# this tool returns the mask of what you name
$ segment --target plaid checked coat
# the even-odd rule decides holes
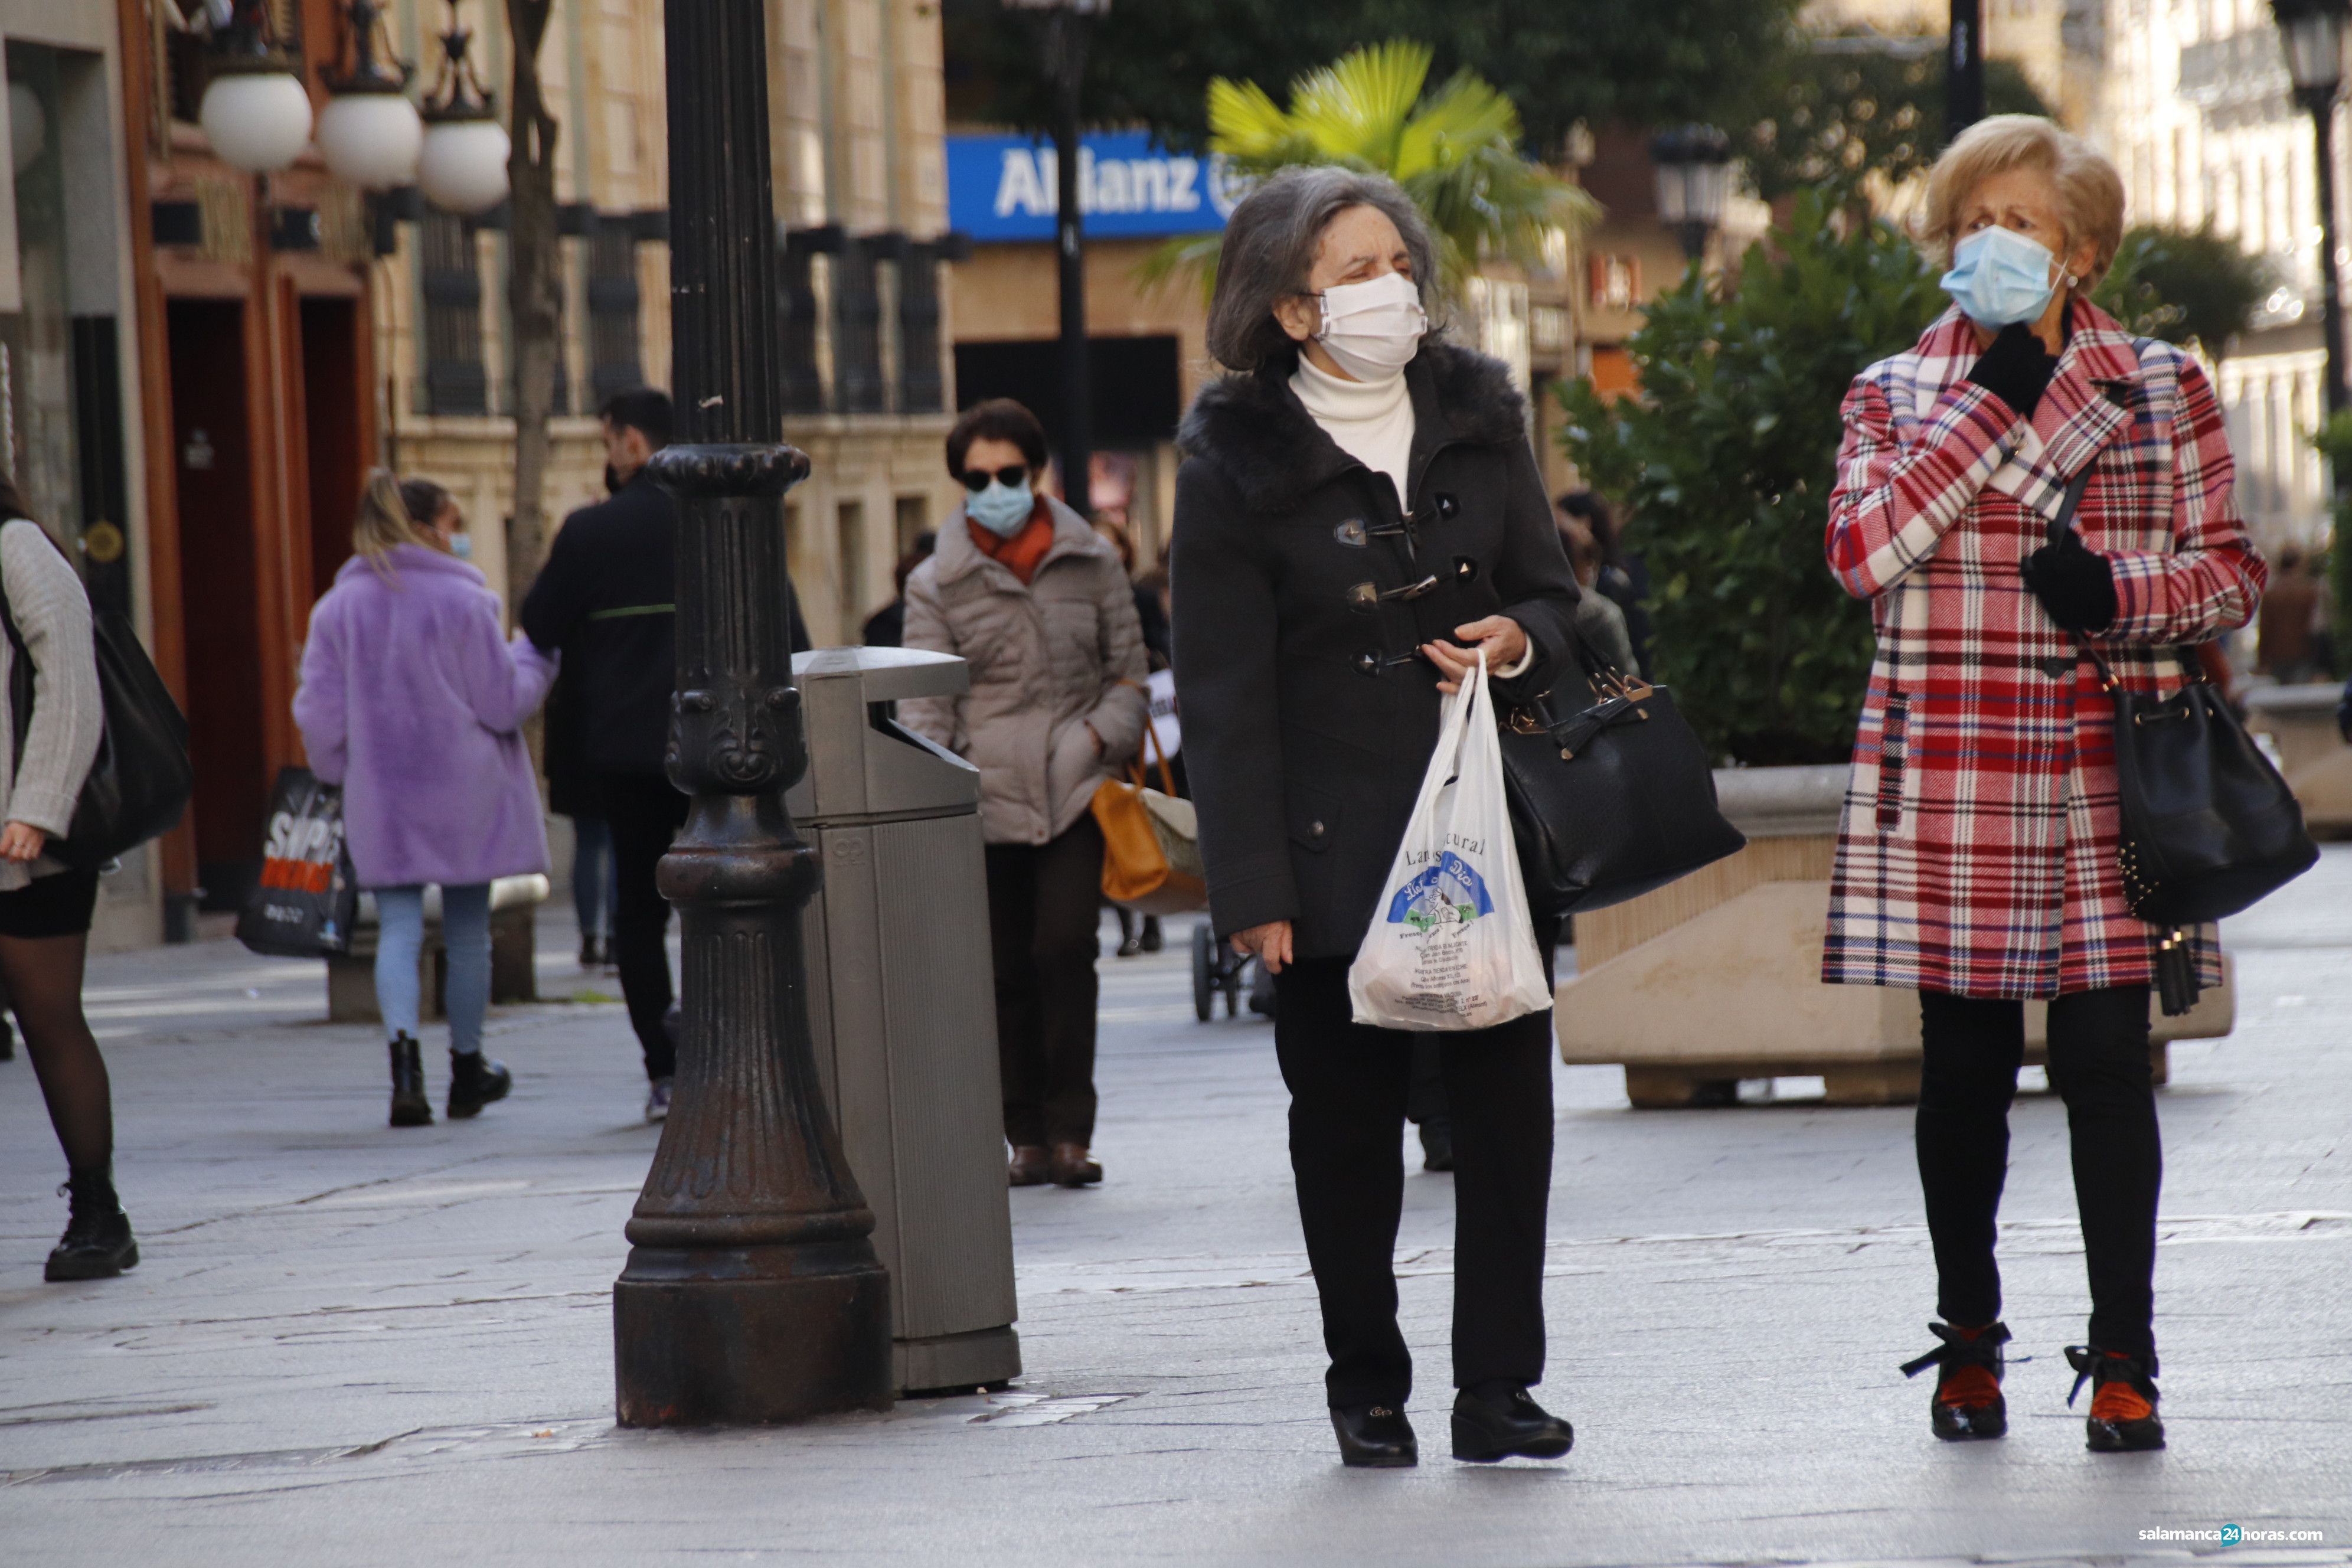
[[[1828,563],[1848,593],[1871,600],[1878,639],[1841,825],[1823,962],[1824,982],[1932,989],[1967,996],[2023,998],[2153,982],[2156,929],[2132,915],[2121,892],[2111,702],[2089,664],[2022,583],[2020,561],[2042,544],[2069,480],[2087,464],[2093,471],[2075,521],[2084,543],[2112,565],[2119,612],[2095,640],[2120,681],[2139,691],[2173,689],[2180,679],[2171,646],[2206,640],[2250,621],[2268,574],[2232,504],[2232,459],[2211,384],[2189,357],[2168,344],[2129,337],[2111,318],[2078,299],[2056,374],[2031,422],[1965,378],[1979,352],[1967,319],[1948,310],[1912,349],[1871,366],[1853,384],[1826,536]],[[2216,933],[2197,931],[2197,969],[2208,984],[2220,982]]]

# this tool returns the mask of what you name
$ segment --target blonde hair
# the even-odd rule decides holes
[[[2094,247],[2094,260],[2080,282],[2085,289],[2105,272],[2116,253],[2122,235],[2126,191],[2114,164],[2087,142],[2038,116],[2011,114],[1989,117],[1967,128],[1945,151],[1929,172],[1920,236],[1939,259],[1948,263],[1962,216],[1961,207],[1987,179],[2021,167],[2045,174],[2053,190],[2069,251],[2087,239]]]
[[[447,553],[447,546],[436,531],[413,519],[404,499],[399,482],[388,469],[377,468],[369,472],[354,518],[352,536],[353,550],[386,582],[396,582],[396,574],[390,561],[390,552],[401,544],[415,544]]]

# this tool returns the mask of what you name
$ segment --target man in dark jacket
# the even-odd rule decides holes
[[[657,1122],[667,1113],[676,1053],[667,1021],[675,993],[665,944],[670,908],[656,886],[656,868],[686,817],[689,799],[670,783],[665,769],[676,676],[674,557],[678,512],[673,498],[655,483],[646,465],[673,437],[671,399],[658,389],[643,388],[614,395],[602,409],[604,442],[615,489],[609,500],[570,513],[521,608],[522,628],[541,651],[567,650],[563,676],[577,689],[578,746],[611,832],[617,888],[612,952],[651,1084],[645,1114]],[[808,648],[798,605],[787,585],[793,651]]]

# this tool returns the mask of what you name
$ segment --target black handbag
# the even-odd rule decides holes
[[[1647,893],[1739,850],[1747,840],[1721,814],[1706,751],[1678,711],[1668,688],[1635,681],[1601,662],[1580,638],[1575,648],[1591,685],[1590,701],[1564,719],[1556,717],[1557,699],[1549,696],[1513,707],[1502,716],[1500,739],[1507,804],[1532,915],[1539,920],[1601,909]]]
[[[2114,706],[2115,753],[2121,821],[2118,858],[2125,899],[2135,915],[2162,929],[2157,966],[2159,994],[2167,1016],[2186,1013],[2199,994],[2187,928],[2238,913],[2310,868],[2319,857],[2291,789],[2245,731],[2187,647],[2175,648],[2185,673],[2182,688],[2168,699],[2122,689],[2095,647],[2082,638],[2080,650],[2090,658]],[[2068,533],[2090,474],[2087,468],[2071,482],[2048,536],[2053,547]]]
[[[100,867],[176,826],[194,792],[187,723],[136,635],[118,611],[92,603],[93,648],[104,714],[99,752],[79,793],[68,832],[49,839],[44,853],[77,869]],[[20,768],[34,714],[37,672],[4,591],[0,591],[0,622],[11,645],[10,688],[13,757]]]

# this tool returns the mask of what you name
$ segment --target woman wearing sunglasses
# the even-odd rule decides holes
[[[1146,718],[1146,658],[1131,586],[1115,549],[1071,509],[1035,489],[1046,463],[1045,430],[1020,403],[1000,398],[977,405],[961,417],[946,440],[948,468],[965,485],[964,503],[940,531],[936,552],[907,579],[903,646],[960,656],[971,665],[971,689],[961,696],[902,701],[898,717],[910,728],[980,768],[1004,1119],[1012,1185],[1083,1186],[1102,1179],[1090,1150],[1097,1100],[1091,1076],[1096,1041],[1097,918],[1105,844],[1089,809],[1097,784],[1136,751]]]

